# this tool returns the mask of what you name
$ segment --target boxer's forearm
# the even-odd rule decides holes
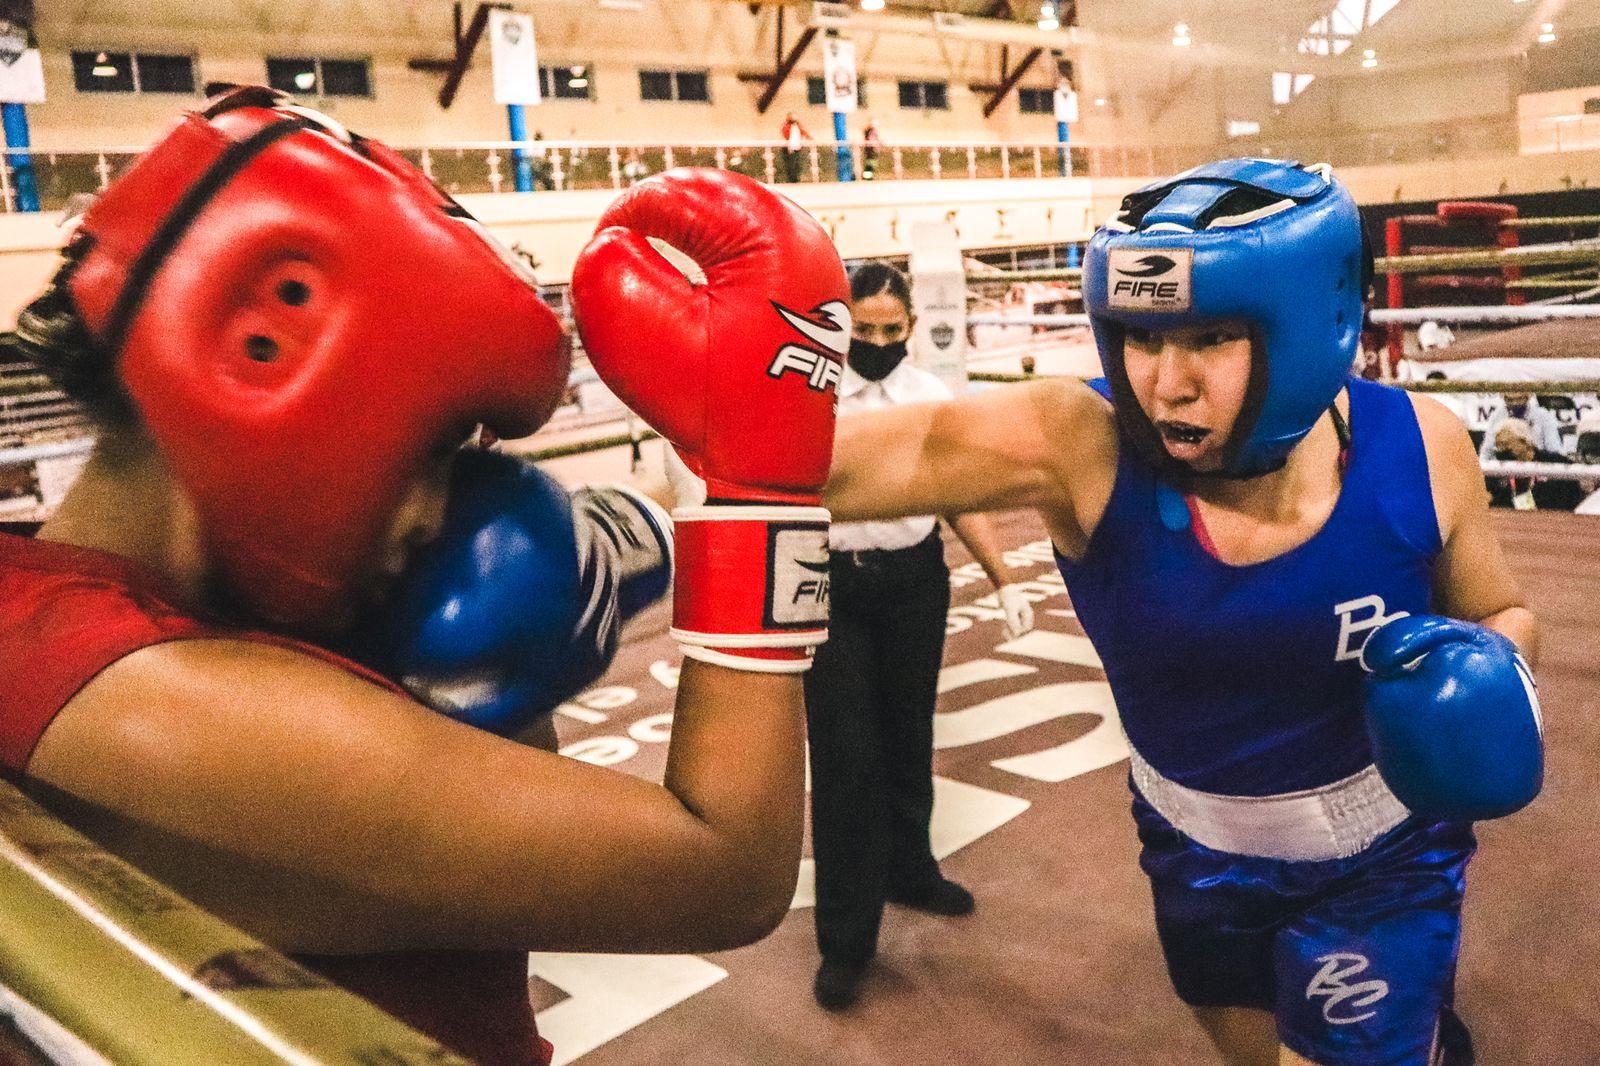
[[[1479,623],[1498,632],[1512,641],[1516,645],[1530,666],[1536,666],[1539,642],[1539,635],[1537,617],[1527,608],[1520,605],[1506,608],[1480,620]]]
[[[731,933],[730,943],[754,939],[786,914],[798,872],[804,815],[805,716],[800,674],[772,674],[729,669],[686,658],[683,665],[664,784],[705,830],[685,853],[699,857],[682,865],[685,873],[674,889],[681,898],[701,900],[701,912],[709,923]],[[690,890],[694,878],[703,882]]]

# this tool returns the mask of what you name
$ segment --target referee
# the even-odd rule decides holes
[[[831,529],[831,631],[805,680],[810,755],[813,846],[816,870],[816,929],[822,960],[813,986],[816,999],[826,1010],[844,1010],[856,1001],[860,979],[874,953],[886,900],[943,916],[967,915],[975,906],[971,893],[943,876],[931,849],[933,718],[951,591],[938,518],[925,516],[890,521],[835,523]],[[953,394],[938,378],[905,360],[914,318],[905,274],[883,262],[867,262],[851,272],[853,339],[839,389],[839,416],[903,404],[949,400]],[[990,520],[975,513],[946,520],[998,588],[1009,637],[1032,628],[1032,605],[1008,583]]]

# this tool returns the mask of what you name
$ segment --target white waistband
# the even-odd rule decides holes
[[[1146,801],[1178,830],[1209,849],[1243,855],[1298,861],[1318,861],[1349,857],[1359,853],[1410,815],[1372,766],[1346,778],[1315,789],[1262,797],[1229,796],[1194,790],[1164,777],[1135,751],[1130,751],[1133,782]]]

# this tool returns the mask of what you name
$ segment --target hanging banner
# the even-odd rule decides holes
[[[0,103],[41,103],[46,99],[41,57],[28,24],[0,16]]]
[[[913,222],[909,262],[915,325],[910,350],[916,365],[940,378],[958,397],[968,392],[967,341],[967,292],[962,253],[956,228],[948,222]]]
[[[1079,122],[1078,96],[1069,83],[1063,80],[1058,82],[1054,95],[1054,113],[1056,121],[1070,123]]]
[[[491,56],[495,102],[502,104],[538,105],[541,101],[540,81],[533,20],[531,15],[496,9],[489,13],[488,29],[491,45]]]
[[[832,113],[851,114],[857,110],[858,90],[854,42],[847,39],[829,37],[824,42],[824,80],[827,106]]]

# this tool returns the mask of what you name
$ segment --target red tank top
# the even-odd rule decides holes
[[[159,577],[130,560],[97,551],[0,533],[0,765],[15,774],[23,773],[40,738],[60,709],[103,669],[136,650],[172,640],[204,638],[259,641],[290,648],[338,666],[391,690],[401,691],[377,674],[313,645],[201,621],[174,606]],[[475,1062],[502,1066],[548,1066],[552,1049],[537,1034],[528,989],[526,952],[408,952],[366,956],[299,956],[299,961]]]

